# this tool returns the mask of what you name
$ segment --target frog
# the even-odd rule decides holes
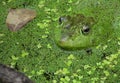
[[[82,14],[77,14],[70,16],[71,15],[61,16],[59,19],[59,26],[56,27],[54,32],[55,32],[56,36],[55,34],[55,41],[58,46],[64,49],[69,50],[84,49],[90,47],[95,46],[99,44],[105,40],[110,37],[109,33],[112,32],[113,28],[112,30],[111,26],[107,26],[107,24],[102,26],[98,26],[97,23],[97,21],[93,18],[95,17],[88,17]]]
[[[114,1],[114,2],[110,0],[111,1],[106,1],[102,0],[94,1],[94,2],[91,0],[90,3],[83,5],[84,0],[82,1],[80,1],[77,6],[75,4],[75,7],[73,11],[72,12],[78,11],[80,12],[70,14],[66,14],[59,17],[57,22],[58,22],[54,29],[54,39],[56,44],[61,48],[67,50],[75,50],[86,49],[100,45],[106,43],[114,37],[114,33],[115,33],[116,26],[112,26],[114,25],[116,20],[115,19],[119,17],[115,14],[120,14],[116,12],[120,9],[119,7],[119,3],[120,4],[118,0]],[[112,6],[111,4],[112,2]],[[118,31],[117,29],[116,31]]]

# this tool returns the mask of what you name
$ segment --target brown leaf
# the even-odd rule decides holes
[[[36,17],[36,12],[34,10],[28,9],[10,9],[10,10],[7,17],[6,22],[6,23],[8,27],[11,31],[16,31],[22,28],[23,26]]]

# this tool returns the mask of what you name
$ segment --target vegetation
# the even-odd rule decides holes
[[[58,23],[58,20],[60,16],[68,14],[80,13],[79,10],[79,4],[83,0],[28,0],[2,0],[0,4],[0,58],[0,63],[4,64],[9,65],[14,68],[21,72],[23,72],[33,80],[37,83],[116,83],[120,82],[120,30],[118,27],[120,27],[120,17],[118,14],[120,11],[118,11],[120,9],[112,9],[117,11],[116,13],[115,20],[113,24],[112,23],[113,27],[118,28],[118,29],[115,30],[115,35],[111,36],[113,37],[105,43],[99,45],[95,47],[91,47],[92,51],[91,52],[87,51],[86,53],[85,49],[81,50],[69,51],[64,50],[60,48],[55,44],[54,39],[54,29]],[[6,17],[10,8],[28,8],[36,10],[37,14],[37,16],[34,20],[30,22],[20,30],[16,32],[13,32],[9,31],[5,23]],[[98,0],[99,5],[99,1],[103,1],[104,4],[106,4],[108,0]],[[86,0],[84,4],[83,5],[89,3],[89,0],[87,0]],[[85,13],[85,14],[89,14],[89,13],[88,9]],[[119,2],[118,0],[114,0],[110,2],[118,1]],[[96,0],[90,0],[94,2],[95,1],[98,2]]]

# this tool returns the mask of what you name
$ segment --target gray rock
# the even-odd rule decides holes
[[[35,83],[33,81],[29,79],[29,78],[22,73],[17,71],[14,69],[9,67],[2,64],[0,64],[0,83]]]

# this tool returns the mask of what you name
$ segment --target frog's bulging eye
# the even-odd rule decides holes
[[[59,23],[62,24],[62,23],[65,19],[65,17],[60,17],[59,19]]]
[[[60,17],[59,19],[59,23],[62,24],[62,19],[64,19]]]
[[[89,33],[90,29],[90,27],[86,25],[84,25],[81,30],[84,35],[87,35]]]

